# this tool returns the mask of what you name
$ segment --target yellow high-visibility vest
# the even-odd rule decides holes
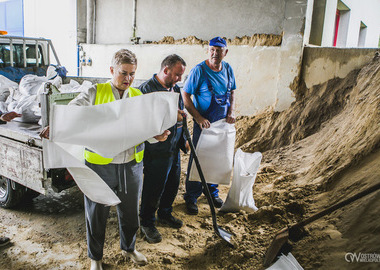
[[[104,83],[102,84],[97,84],[97,91],[95,101],[95,105],[108,103],[116,100],[113,94],[111,84],[109,83]],[[108,164],[112,162],[113,158],[106,158],[88,149],[86,149],[84,154],[86,161],[91,162],[89,163],[100,165],[104,165]],[[143,160],[144,150],[144,143],[135,146],[134,158],[138,164]],[[132,97],[142,95],[142,92],[138,89],[130,87],[128,88],[129,97]]]

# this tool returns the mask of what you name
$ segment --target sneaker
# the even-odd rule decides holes
[[[132,252],[122,250],[122,255],[130,259],[135,263],[142,266],[147,264],[147,260],[145,256],[141,253],[136,250],[135,250]]]
[[[148,227],[142,226],[141,227],[141,231],[144,236],[146,239],[148,243],[158,243],[162,241],[162,237],[157,228],[153,225]]]
[[[169,216],[161,216],[163,217],[158,216],[158,220],[157,221],[162,224],[168,225],[169,227],[176,228],[181,228],[183,224],[183,223],[180,219],[176,218],[171,214],[167,215]]]
[[[0,246],[4,246],[10,243],[10,239],[7,237],[0,237]]]
[[[103,270],[102,265],[102,261],[100,260],[98,261],[91,259],[91,266],[90,270]]]
[[[218,197],[213,197],[212,199],[215,207],[217,208],[221,208],[223,204],[223,200]]]
[[[198,208],[196,203],[190,202],[186,202],[186,207],[188,214],[193,215],[197,215],[198,213]]]

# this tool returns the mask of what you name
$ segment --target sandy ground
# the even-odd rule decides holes
[[[261,269],[264,255],[276,232],[288,225],[302,220],[321,210],[351,196],[380,181],[380,86],[380,59],[376,58],[362,69],[353,72],[343,79],[335,79],[310,89],[301,86],[297,93],[297,99],[288,110],[278,113],[268,111],[255,116],[239,118],[236,125],[237,131],[236,147],[248,152],[262,152],[263,158],[252,192],[259,211],[252,213],[243,212],[218,214],[218,224],[235,234],[236,248],[230,248],[214,235],[209,207],[204,196],[199,199],[200,213],[196,216],[187,215],[182,197],[184,190],[184,174],[174,208],[175,215],[184,221],[184,225],[180,230],[157,226],[164,239],[160,244],[148,244],[139,235],[136,248],[145,254],[150,263],[140,268],[123,257],[120,252],[116,212],[112,209],[108,222],[104,262],[104,269]],[[89,261],[87,257],[82,194],[76,187],[58,194],[41,196],[12,210],[0,209],[0,229],[3,234],[12,238],[12,245],[0,249],[0,269],[89,269]],[[346,262],[345,257],[346,253],[380,254],[380,192],[375,192],[306,226],[306,234],[297,242],[289,242],[292,254],[305,269],[379,269],[380,262]],[[220,196],[225,200],[229,186],[222,186]],[[189,156],[183,154],[183,169]]]

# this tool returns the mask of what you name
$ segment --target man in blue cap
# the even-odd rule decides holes
[[[220,37],[216,37],[210,40],[208,50],[208,59],[200,63],[191,70],[188,78],[185,83],[183,91],[183,101],[188,112],[192,115],[194,120],[193,135],[193,142],[196,147],[202,129],[210,127],[211,123],[225,118],[227,123],[233,124],[235,122],[234,109],[234,91],[236,88],[235,78],[232,69],[228,63],[223,60],[228,52],[226,41]],[[186,192],[184,196],[186,203],[186,208],[188,213],[194,215],[198,214],[197,199],[202,194],[203,188],[201,182],[189,181],[190,171],[193,159],[191,154],[189,161],[186,183]],[[207,184],[212,196],[215,207],[220,208],[224,202],[218,197],[218,185],[214,184]],[[193,100],[190,98],[193,94]]]

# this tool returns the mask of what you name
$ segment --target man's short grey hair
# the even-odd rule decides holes
[[[112,59],[112,66],[115,67],[119,65],[126,64],[137,65],[137,59],[135,54],[129,50],[127,49],[121,49],[115,53]]]
[[[164,59],[161,64],[161,70],[162,70],[166,67],[171,68],[179,62],[184,66],[186,66],[186,62],[179,56],[175,54],[171,54]]]

